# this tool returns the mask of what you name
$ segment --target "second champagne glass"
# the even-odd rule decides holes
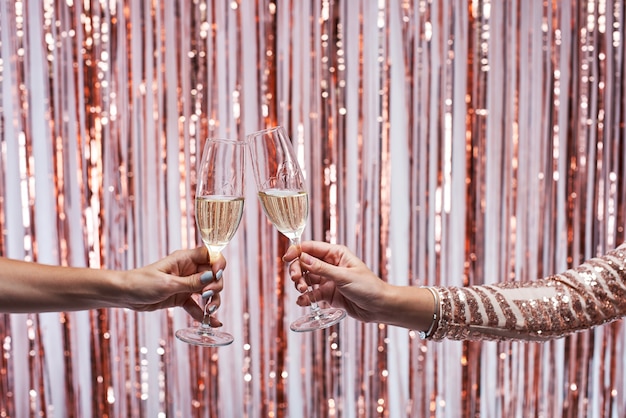
[[[195,212],[196,222],[203,242],[209,251],[210,262],[213,262],[219,258],[221,252],[234,236],[242,218],[244,203],[245,142],[228,139],[208,139],[205,144],[199,170],[195,201]],[[204,307],[204,318],[200,326],[181,329],[176,332],[176,337],[185,342],[201,346],[222,346],[234,342],[231,334],[213,329],[210,325],[209,298]]]
[[[290,239],[291,243],[300,249],[301,237],[307,221],[309,208],[307,192],[305,186],[304,176],[298,163],[290,140],[284,129],[279,126],[252,133],[246,137],[252,157],[252,165],[255,176],[260,203],[267,217],[281,233]],[[326,328],[337,323],[345,317],[346,313],[343,309],[333,308],[322,308],[313,300],[311,304],[309,313],[295,320],[290,326],[291,330],[299,332],[310,331]],[[311,285],[307,283],[311,292]]]

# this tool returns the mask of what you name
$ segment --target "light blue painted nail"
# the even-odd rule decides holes
[[[212,290],[207,290],[202,294],[202,298],[204,299],[208,299],[212,297],[214,295],[214,291]]]
[[[221,268],[216,274],[216,280],[220,280],[221,279],[223,274],[223,270]]]
[[[202,284],[206,284],[213,280],[213,274],[211,270],[205,272],[200,276],[200,280]]]
[[[213,305],[209,307],[209,313],[212,314],[217,310],[217,305]]]

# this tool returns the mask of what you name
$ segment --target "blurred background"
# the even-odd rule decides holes
[[[310,191],[310,217],[303,237],[348,245],[384,280],[401,285],[462,285],[533,279],[558,273],[623,242],[626,192],[625,4],[616,0],[552,1],[330,0],[222,1],[152,0],[0,1],[0,255],[50,264],[126,270],[148,264],[174,250],[201,245],[192,212],[197,164],[206,137],[244,138],[247,133],[273,125],[285,125],[296,147]],[[288,324],[305,310],[295,305],[297,295],[280,259],[289,244],[267,221],[258,206],[253,178],[249,175],[244,221],[224,253],[228,261],[218,317],[236,340],[231,346],[213,349],[194,348],[176,340],[173,332],[191,321],[182,308],[144,314],[118,309],[33,315],[0,315],[0,416],[89,417],[426,417],[499,417],[506,416],[621,417],[626,415],[626,339],[621,321],[548,343],[423,341],[412,331],[347,319],[330,329],[304,334],[291,333]]]

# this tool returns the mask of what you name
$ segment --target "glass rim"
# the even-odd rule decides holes
[[[247,138],[250,138],[254,136],[263,135],[273,131],[282,130],[287,130],[281,125],[277,125],[275,126],[274,126],[255,131],[249,134],[247,134]]]
[[[206,139],[206,143],[213,142],[223,143],[242,144],[247,143],[243,140],[231,138],[219,137],[209,137]]]

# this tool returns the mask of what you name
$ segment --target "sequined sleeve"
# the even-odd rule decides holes
[[[563,273],[530,282],[516,282],[464,287],[436,287],[439,297],[439,320],[429,339],[440,340],[445,338],[461,340],[497,340],[506,339],[529,340],[544,340],[558,338],[579,330],[586,329],[618,319],[626,314],[626,243],[603,256],[589,260],[577,267]]]

